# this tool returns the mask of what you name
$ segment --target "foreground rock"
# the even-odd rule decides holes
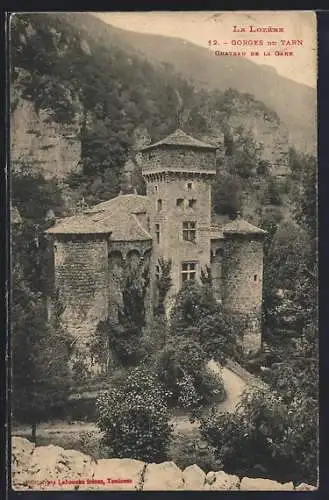
[[[184,490],[192,490],[196,491],[199,490],[203,490],[205,485],[206,475],[198,465],[194,464],[195,465],[188,466],[183,472]]]
[[[244,477],[241,481],[240,486],[240,490],[251,491],[277,491],[275,490],[284,491],[293,491],[294,487],[292,482],[286,483],[283,484],[273,480],[258,478],[252,478]]]
[[[240,480],[238,476],[226,474],[223,470],[218,472],[209,472],[206,477],[206,481],[204,489],[207,490],[225,490],[223,491],[232,490],[239,490]]]
[[[153,463],[147,464],[142,461],[130,459],[103,459],[96,461],[91,457],[75,450],[67,450],[54,445],[36,447],[26,439],[18,437],[12,437],[12,487],[16,490],[107,490],[154,491],[185,490],[195,491],[208,490],[279,491],[310,491],[317,490],[314,486],[302,483],[295,487],[291,481],[283,484],[269,479],[245,477],[241,479],[235,475],[228,474],[223,471],[211,471],[206,475],[198,465],[194,464],[181,471],[174,462]]]
[[[147,465],[145,470],[143,486],[143,491],[159,491],[176,490],[183,489],[184,485],[182,471],[178,468],[176,464],[172,462],[165,462],[158,464],[153,463]]]
[[[144,471],[146,464],[141,461],[130,459],[101,459],[94,465],[93,486],[89,489],[120,490],[134,490],[138,491],[142,489],[142,480]]]
[[[317,487],[304,483],[300,483],[299,485],[295,487],[295,491],[313,491],[317,490]]]
[[[26,439],[18,437],[12,437],[12,482],[16,489],[29,489],[28,482],[30,475],[28,471],[29,470],[32,458],[32,454],[35,448],[35,445]]]
[[[80,489],[85,485],[85,481],[93,477],[93,459],[89,456],[75,450],[65,450],[60,447],[50,445],[48,446],[37,447],[33,453],[30,469],[29,470],[33,489],[48,490]]]

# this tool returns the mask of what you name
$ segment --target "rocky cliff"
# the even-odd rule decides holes
[[[250,94],[228,88],[199,90],[196,84],[183,79],[180,74],[167,68],[149,63],[140,54],[130,49],[121,38],[113,40],[106,24],[85,14],[80,16],[60,14],[22,14],[13,18],[11,25],[11,93],[12,118],[11,122],[12,156],[13,163],[28,163],[48,176],[62,177],[83,164],[85,173],[95,178],[98,174],[104,177],[104,172],[112,172],[115,178],[120,172],[120,166],[134,147],[136,129],[143,127],[154,142],[176,129],[176,118],[178,99],[182,100],[186,113],[184,127],[186,132],[195,136],[204,135],[204,139],[221,148],[225,133],[230,129],[235,139],[248,137],[255,141],[261,158],[271,164],[273,175],[279,174],[287,167],[290,142],[287,128],[279,114],[258,99],[257,94]],[[89,21],[96,21],[107,32],[100,40]]]
[[[23,98],[18,84],[28,73],[20,69],[19,76],[13,84],[12,89],[11,142],[11,156],[13,164],[29,164],[33,169],[42,173],[46,178],[55,176],[61,178],[78,168],[81,160],[81,141],[80,137],[81,119],[81,113],[77,112],[70,123],[59,123],[53,119],[51,108],[37,110],[34,102]]]
[[[283,484],[269,479],[240,477],[220,471],[211,471],[206,474],[195,463],[181,470],[173,462],[149,463],[131,459],[101,459],[96,461],[91,457],[75,450],[66,450],[60,447],[51,445],[37,447],[27,440],[19,437],[12,437],[12,487],[16,490],[118,490],[149,491],[188,490],[201,491],[205,490],[224,491],[231,490],[254,491],[307,491],[316,490],[314,486],[303,483],[295,485],[291,482]]]

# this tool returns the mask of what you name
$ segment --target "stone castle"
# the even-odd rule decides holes
[[[212,285],[216,297],[231,314],[243,313],[247,321],[243,339],[245,353],[255,353],[261,348],[261,319],[264,231],[238,216],[235,220],[216,225],[212,219],[211,202],[211,185],[216,173],[216,147],[191,137],[179,129],[169,136],[140,150],[143,176],[146,182],[147,196],[136,195],[131,184],[132,161],[128,161],[125,167],[125,189],[115,198],[99,204],[82,214],[62,219],[47,231],[52,241],[54,260],[54,274],[55,286],[63,306],[62,320],[67,329],[82,342],[92,335],[99,322],[114,314],[122,300],[120,285],[123,271],[126,265],[148,267],[150,279],[147,296],[147,316],[151,317],[154,303],[157,277],[160,271],[159,259],[172,262],[171,273],[172,284],[165,307],[169,308],[185,280],[200,280],[201,270],[211,269]]]

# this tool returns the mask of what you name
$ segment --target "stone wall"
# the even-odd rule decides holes
[[[168,170],[201,171],[216,171],[216,156],[214,150],[198,150],[182,147],[177,147],[173,148],[162,146],[163,147],[156,148],[143,152],[142,155],[143,172]]]
[[[186,174],[176,174],[164,176],[155,181],[148,180],[147,187],[147,195],[149,196],[151,209],[150,214],[150,232],[153,238],[153,261],[155,266],[160,256],[167,260],[172,258],[172,266],[171,270],[172,286],[168,295],[168,301],[172,300],[181,287],[182,283],[181,274],[182,262],[195,262],[198,278],[200,275],[201,269],[210,264],[211,187],[210,180]],[[194,242],[183,240],[183,221],[196,222],[196,238]],[[158,244],[155,229],[159,224],[160,236]],[[195,202],[194,207],[189,207],[189,202],[192,198]],[[161,200],[161,209],[158,209],[158,200]],[[182,204],[178,207],[177,200],[182,200]]]
[[[244,337],[244,348],[246,353],[253,353],[258,351],[261,346],[261,321],[262,299],[263,263],[263,240],[259,238],[233,235],[225,240],[222,273],[223,271],[223,300],[225,308],[234,314],[236,312],[244,315],[246,321],[246,325]]]
[[[108,245],[105,237],[95,235],[91,236],[75,235],[76,236],[59,236],[54,242],[55,286],[59,293],[59,299],[64,310],[62,316],[63,323],[73,336],[87,339],[94,331],[99,321],[107,318],[108,308]]]
[[[303,483],[297,485],[290,481],[283,484],[269,479],[241,477],[220,471],[211,471],[206,473],[195,464],[189,466],[182,470],[173,462],[153,463],[145,463],[141,461],[132,459],[104,459],[96,460],[89,456],[75,450],[66,450],[60,447],[51,445],[37,447],[27,440],[19,437],[12,437],[12,489],[17,490],[58,490],[62,491],[87,490],[166,491],[170,490],[219,491],[237,490],[246,491],[307,491],[316,490],[316,487]]]

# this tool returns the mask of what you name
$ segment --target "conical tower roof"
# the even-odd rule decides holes
[[[180,129],[177,130],[163,139],[157,142],[144,147],[139,150],[142,151],[146,151],[163,145],[168,146],[177,146],[193,148],[197,149],[201,149],[216,150],[215,146],[209,144],[194,138],[192,136],[188,135]]]
[[[223,234],[226,235],[238,234],[243,235],[253,235],[251,234],[265,235],[266,231],[249,223],[241,217],[240,213],[238,213],[236,219],[226,224],[223,228]]]

